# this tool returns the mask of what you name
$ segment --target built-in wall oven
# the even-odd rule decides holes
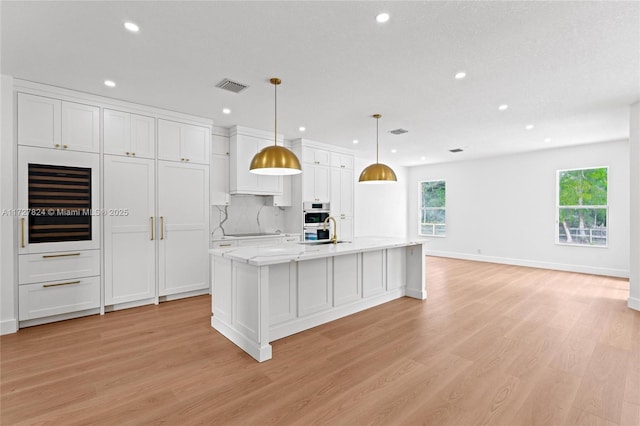
[[[330,202],[303,202],[303,232],[305,241],[318,240],[318,230],[323,228],[324,221],[330,216]],[[327,228],[331,231],[331,227]]]
[[[98,209],[99,203],[99,154],[26,147],[20,146],[18,156],[18,182],[19,254],[92,249],[99,249],[99,225],[102,212]]]

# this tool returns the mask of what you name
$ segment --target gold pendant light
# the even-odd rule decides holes
[[[374,184],[389,183],[397,182],[397,178],[395,172],[388,166],[378,162],[379,154],[378,129],[378,121],[381,116],[380,114],[374,114],[372,117],[376,119],[376,163],[370,165],[363,170],[360,175],[359,180],[360,183]]]
[[[250,172],[255,174],[266,175],[292,175],[301,173],[301,166],[299,160],[293,152],[282,146],[277,146],[277,87],[282,81],[278,78],[271,78],[270,83],[274,85],[275,114],[274,115],[274,146],[269,146],[263,149],[254,156],[250,164]]]

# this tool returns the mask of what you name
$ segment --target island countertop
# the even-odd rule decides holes
[[[375,237],[365,237],[363,238],[356,238],[352,241],[335,244],[283,243],[259,247],[236,247],[221,249],[210,249],[208,253],[255,266],[263,266],[335,256],[390,248],[410,246],[424,243],[424,241],[418,241],[401,238]]]

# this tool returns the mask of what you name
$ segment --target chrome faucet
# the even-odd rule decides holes
[[[328,216],[325,220],[323,226],[323,230],[326,230],[329,220],[333,220],[334,227],[333,234],[331,238],[331,242],[336,245],[338,240],[337,233],[337,225],[336,220],[332,216]]]

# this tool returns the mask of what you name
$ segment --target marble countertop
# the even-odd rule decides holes
[[[249,239],[272,238],[282,237],[297,236],[302,235],[298,233],[279,233],[281,234],[273,233],[248,233],[246,234],[238,234],[219,236],[214,236],[211,241],[216,242],[214,241],[236,240]]]
[[[357,238],[352,241],[338,244],[329,244],[317,245],[305,243],[284,243],[258,247],[240,247],[213,249],[208,250],[210,254],[223,257],[256,266],[261,266],[313,259],[368,251],[422,244],[426,241],[412,240],[401,238],[371,237]]]

